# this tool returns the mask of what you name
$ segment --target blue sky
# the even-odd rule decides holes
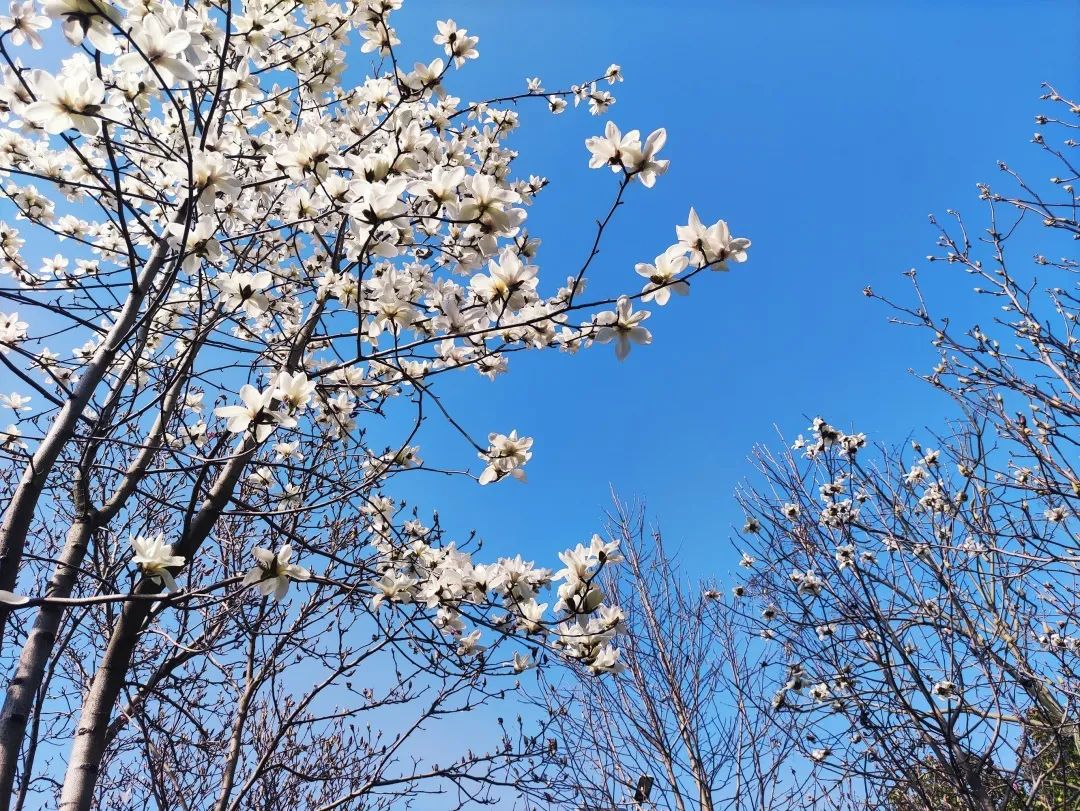
[[[472,3],[412,0],[394,18],[406,63],[443,55],[431,41],[437,19],[453,18],[480,38],[480,58],[454,74],[449,89],[469,101],[523,91],[530,75],[554,90],[600,73],[615,61],[627,75],[609,116],[624,129],[667,127],[670,171],[650,190],[636,186],[609,234],[591,277],[594,293],[641,289],[633,267],[666,249],[693,204],[707,223],[725,217],[736,234],[752,238],[751,260],[730,273],[704,276],[689,297],[652,310],[653,343],[618,364],[609,345],[571,356],[555,352],[516,354],[508,374],[493,382],[470,374],[443,378],[440,391],[453,414],[477,437],[514,428],[536,439],[526,486],[509,481],[487,488],[437,475],[415,475],[393,491],[440,515],[459,537],[475,528],[493,553],[522,553],[550,566],[557,551],[589,537],[599,526],[613,487],[626,499],[643,498],[697,572],[722,575],[730,566],[729,526],[741,523],[731,492],[750,471],[746,458],[757,442],[778,444],[777,429],[792,438],[816,415],[884,441],[902,441],[913,431],[942,422],[949,405],[906,372],[934,362],[923,335],[887,325],[885,308],[862,297],[863,286],[903,294],[902,271],[925,264],[936,235],[925,216],[952,206],[979,217],[975,182],[995,179],[997,159],[1028,166],[1042,80],[1080,94],[1080,5],[1064,2],[843,3],[679,2],[662,7],[643,0]],[[595,219],[610,204],[617,178],[588,168],[584,139],[603,130],[604,121],[577,109],[555,118],[540,103],[521,106],[523,126],[513,139],[519,175],[542,174],[552,182],[529,212],[528,230],[544,241],[537,259],[548,290],[579,268],[593,237]],[[422,434],[424,459],[451,467],[481,469],[469,445],[434,421]],[[4,391],[20,388],[5,375]],[[364,62],[351,54],[353,72]]]
[[[480,37],[480,58],[458,74],[451,88],[468,100],[522,90],[526,76],[539,75],[550,90],[620,63],[626,75],[610,117],[624,129],[667,127],[670,170],[651,191],[636,187],[597,261],[597,289],[635,288],[634,262],[650,261],[670,243],[692,204],[707,221],[725,217],[737,234],[752,238],[751,260],[731,273],[711,275],[650,319],[655,341],[619,364],[608,346],[571,357],[552,352],[515,356],[501,379],[459,378],[442,390],[450,407],[476,435],[515,428],[536,438],[528,485],[506,482],[486,488],[435,476],[417,477],[407,490],[455,529],[476,528],[494,552],[522,551],[542,562],[596,530],[612,486],[625,498],[643,497],[694,570],[719,575],[731,569],[729,526],[742,521],[730,495],[750,469],[745,459],[756,442],[777,443],[777,429],[792,438],[817,414],[880,440],[902,442],[913,431],[940,424],[949,411],[942,398],[906,372],[934,362],[923,334],[888,325],[885,308],[862,297],[863,286],[903,294],[902,272],[914,266],[934,278],[924,259],[937,237],[926,216],[955,206],[980,223],[974,183],[997,180],[996,160],[1031,166],[1040,81],[1055,82],[1066,95],[1080,75],[1080,10],[1072,3],[790,3],[638,3],[412,3],[394,22],[409,56],[430,59],[434,20],[451,17]],[[603,122],[580,112],[555,118],[538,109],[522,112],[517,172],[545,174],[553,182],[530,211],[529,230],[544,241],[537,261],[549,285],[580,265],[597,215],[613,194],[614,176],[588,170],[583,138],[602,130]],[[426,433],[425,457],[472,459],[464,442],[435,429]],[[941,307],[962,316],[967,301],[945,286]]]

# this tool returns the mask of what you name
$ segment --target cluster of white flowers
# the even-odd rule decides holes
[[[565,657],[579,662],[595,673],[619,672],[624,668],[612,640],[623,626],[620,608],[605,604],[605,596],[595,583],[598,573],[605,566],[621,562],[617,542],[606,542],[594,535],[588,546],[580,545],[559,555],[565,567],[555,574],[517,556],[487,564],[475,563],[471,555],[451,544],[439,547],[428,542],[430,529],[414,521],[406,525],[405,534],[412,539],[402,545],[390,532],[389,514],[393,505],[385,504],[385,512],[374,514],[375,544],[380,553],[380,578],[373,582],[373,607],[416,604],[434,612],[433,623],[445,634],[458,640],[458,654],[477,654],[485,650],[480,627],[467,631],[469,619],[467,609],[496,606],[505,612],[493,621],[503,631],[511,631],[561,651]],[[553,583],[558,583],[558,600],[549,615],[549,604],[538,599]],[[524,659],[515,658],[515,670],[524,669]]]
[[[813,459],[826,450],[835,447],[840,455],[853,457],[866,445],[867,439],[864,433],[846,434],[819,417],[814,419],[809,429],[811,436],[810,440],[805,439],[802,435],[798,436],[791,448],[798,450],[803,450],[806,459]]]
[[[230,4],[80,0],[16,0],[0,23],[5,51],[23,46],[35,52],[6,62],[0,87],[0,172],[9,222],[0,222],[0,274],[71,326],[32,328],[17,312],[0,313],[0,353],[18,352],[74,421],[96,418],[100,402],[124,402],[123,432],[103,437],[129,454],[139,488],[121,490],[129,500],[182,458],[194,466],[235,459],[246,465],[230,482],[259,505],[283,512],[311,509],[294,473],[327,449],[356,462],[359,492],[380,560],[374,605],[422,604],[466,656],[482,652],[479,627],[466,633],[462,607],[500,599],[511,625],[599,673],[622,668],[612,642],[622,618],[595,585],[598,570],[618,560],[616,545],[598,539],[565,553],[557,576],[515,558],[481,566],[455,547],[432,544],[414,526],[405,545],[390,528],[395,505],[378,492],[394,472],[424,465],[412,437],[378,452],[368,446],[363,416],[386,413],[394,400],[426,407],[435,377],[463,368],[493,379],[506,371],[513,351],[552,348],[568,352],[613,342],[618,359],[652,340],[640,302],[666,305],[672,292],[685,296],[695,273],[746,261],[750,240],[734,237],[723,220],[706,227],[693,209],[675,244],[636,270],[647,282],[640,292],[585,301],[591,258],[563,283],[546,290],[534,260],[541,242],[526,231],[529,207],[548,183],[544,177],[514,177],[517,154],[505,141],[520,124],[516,102],[534,96],[556,113],[579,103],[601,116],[616,102],[608,88],[623,79],[618,65],[563,91],[545,91],[539,78],[528,79],[527,92],[500,102],[467,103],[452,93],[451,72],[478,58],[479,38],[452,20],[437,21],[432,41],[441,55],[406,67],[391,19],[403,0],[276,5],[250,0]],[[630,185],[652,187],[667,170],[664,128],[643,138],[608,121],[603,134],[586,140],[590,167],[610,167],[619,177],[615,209]],[[311,578],[285,547],[257,548],[243,584],[281,600],[293,582]],[[490,434],[478,481],[523,480],[534,440],[515,432]],[[133,538],[134,562],[147,578],[175,589],[174,575],[188,563],[161,535]],[[38,418],[18,391],[0,401],[18,421],[0,432],[0,451],[11,456],[34,450],[18,424]],[[66,241],[67,250],[33,265],[23,257],[24,229]],[[360,40],[360,53],[379,55],[382,72],[345,86],[346,55]],[[71,48],[65,59],[45,50],[40,33],[56,22]],[[537,596],[553,581],[560,583],[552,618]],[[135,458],[143,449],[169,456],[168,465]],[[74,384],[83,383],[90,396],[71,397]],[[179,547],[195,558],[200,541]],[[38,460],[46,477],[55,457]]]
[[[2,90],[4,114],[19,125],[0,134],[6,176],[56,182],[72,204],[113,194],[111,175],[92,167],[110,165],[110,149],[124,151],[123,186],[138,217],[119,230],[114,220],[85,220],[79,207],[61,215],[33,183],[7,185],[18,218],[85,244],[93,258],[73,257],[82,276],[109,273],[108,265],[126,266],[128,246],[167,247],[183,259],[145,352],[134,359],[143,382],[162,364],[176,363],[213,312],[227,319],[234,337],[262,347],[266,362],[327,383],[314,419],[330,437],[346,437],[363,402],[393,396],[433,372],[468,366],[491,378],[507,370],[506,350],[515,345],[573,350],[593,342],[615,342],[618,357],[652,338],[629,298],[573,327],[566,316],[585,285],[580,276],[546,299],[539,292],[537,267],[528,261],[540,244],[523,230],[527,207],[546,180],[511,181],[509,171],[514,154],[500,143],[518,125],[516,112],[486,104],[464,106],[443,87],[449,66],[440,59],[369,79],[350,93],[336,92],[349,30],[360,31],[364,51],[392,54],[398,39],[387,19],[401,1],[367,0],[345,9],[319,1],[303,13],[320,24],[308,30],[284,8],[244,4],[233,17],[229,68],[218,70],[223,20],[206,4],[84,4],[76,0],[51,0],[40,15],[29,2],[13,5],[7,24],[12,45],[40,45],[37,32],[59,19],[68,41],[98,49],[100,65],[77,53],[52,74],[43,69],[8,70]],[[724,221],[705,228],[692,209],[688,226],[676,228],[680,243],[637,271],[649,279],[640,297],[664,305],[672,292],[687,293],[686,270],[745,261],[749,240],[731,237]],[[661,128],[643,140],[636,130],[623,135],[610,121],[603,136],[587,139],[592,166],[606,165],[650,187],[669,165],[657,156],[667,136]],[[216,409],[233,433],[251,432],[259,443],[277,428],[295,427],[298,408],[275,406],[276,384],[260,390],[249,384],[240,391],[241,404]],[[372,345],[353,362],[317,358],[311,350],[290,362],[291,341],[310,327],[345,311],[358,314],[357,342]],[[33,270],[19,258],[19,231],[4,222],[1,272],[36,290],[73,282],[65,260]],[[37,347],[37,365],[51,382],[70,383],[103,343],[98,338],[70,356]],[[434,41],[457,68],[477,57],[478,38],[448,19],[438,23]],[[307,93],[326,101],[291,111],[289,94],[265,82],[284,63]],[[593,113],[604,113],[615,99],[593,81],[550,96],[588,102]],[[520,475],[520,454],[494,447],[480,481]],[[170,431],[169,446],[202,448],[214,427],[203,421]],[[215,126],[171,103],[178,86],[205,100]],[[27,325],[14,314],[0,317],[0,349],[27,340]],[[258,261],[232,262],[225,250],[258,236],[262,249]],[[125,150],[121,135],[147,132],[146,142]],[[334,340],[317,341],[309,330],[306,344],[333,354]],[[467,286],[435,274],[441,267],[469,277]],[[602,76],[610,85],[623,78],[614,64]],[[528,92],[540,93],[540,79],[532,79]]]
[[[493,433],[489,435],[489,449],[479,454],[481,459],[487,463],[478,481],[482,485],[497,481],[508,475],[521,481],[527,480],[523,465],[532,457],[531,448],[534,441],[530,437],[518,437],[516,430],[507,435]]]

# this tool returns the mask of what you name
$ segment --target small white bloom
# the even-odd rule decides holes
[[[652,314],[647,311],[634,312],[629,298],[625,296],[619,298],[616,311],[601,313],[596,317],[596,323],[599,328],[593,339],[598,343],[605,344],[614,340],[616,344],[616,357],[621,361],[625,359],[630,351],[631,344],[646,345],[651,344],[652,334],[640,324]]]
[[[168,569],[182,567],[185,562],[185,557],[173,554],[173,546],[164,542],[163,532],[151,537],[135,536],[131,538],[131,545],[135,552],[133,561],[145,575],[155,582],[166,585],[170,591],[177,591],[177,586],[172,574]]]
[[[257,586],[264,597],[273,594],[274,600],[281,600],[288,592],[291,581],[308,581],[312,574],[306,569],[290,562],[292,551],[291,545],[285,543],[276,554],[266,548],[256,547],[252,550],[257,564],[249,570],[242,581],[244,586]]]

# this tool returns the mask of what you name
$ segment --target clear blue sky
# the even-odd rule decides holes
[[[527,486],[509,481],[490,487],[428,474],[402,480],[394,494],[407,495],[461,534],[475,527],[492,552],[520,552],[550,566],[557,551],[592,535],[614,488],[625,498],[643,497],[698,571],[720,575],[730,567],[729,526],[742,523],[731,496],[754,444],[797,434],[815,414],[876,439],[902,441],[911,431],[941,422],[948,404],[906,372],[933,361],[923,336],[887,325],[885,309],[861,296],[863,286],[902,293],[902,271],[924,263],[936,237],[925,216],[954,206],[978,218],[975,181],[995,180],[997,159],[1025,166],[1042,80],[1080,95],[1080,5],[1073,2],[672,2],[664,6],[644,0],[458,2],[411,0],[394,18],[407,62],[442,55],[431,41],[436,20],[451,17],[480,37],[480,58],[453,75],[452,91],[470,100],[524,91],[526,77],[539,75],[549,89],[564,87],[619,62],[626,76],[609,116],[624,129],[667,127],[670,170],[651,191],[635,186],[596,263],[594,286],[606,292],[640,289],[633,267],[671,245],[692,204],[707,222],[722,217],[754,243],[750,261],[728,274],[710,274],[685,298],[652,310],[653,343],[618,364],[609,345],[572,356],[549,352],[514,355],[510,373],[494,382],[469,374],[439,380],[449,408],[477,437],[514,428],[536,439]],[[592,238],[594,218],[610,203],[615,176],[588,169],[584,138],[602,131],[604,122],[579,109],[554,118],[539,104],[523,108],[517,173],[546,175],[552,183],[529,212],[529,231],[544,240],[538,259],[548,291],[580,265]],[[480,470],[473,452],[460,438],[434,424],[423,435],[425,460]],[[2,374],[3,391],[21,388]],[[29,245],[27,250],[54,253],[48,245]],[[354,72],[364,62],[350,54]]]
[[[655,343],[617,364],[610,346],[571,357],[549,352],[514,356],[510,373],[495,382],[469,377],[443,389],[452,408],[475,433],[515,428],[536,438],[528,485],[508,481],[486,489],[433,476],[417,477],[409,490],[456,528],[475,527],[494,552],[521,550],[540,561],[595,531],[613,485],[625,497],[644,497],[692,566],[721,576],[732,568],[728,527],[742,522],[731,497],[753,444],[799,433],[816,413],[882,440],[904,441],[910,432],[942,422],[948,404],[906,372],[933,362],[923,335],[886,324],[886,310],[861,296],[863,286],[903,293],[902,272],[913,266],[931,273],[924,260],[936,237],[925,216],[955,206],[977,220],[976,181],[997,181],[996,160],[1026,165],[1042,81],[1080,92],[1080,5],[1064,2],[866,3],[596,2],[411,3],[395,17],[407,53],[428,58],[434,19],[451,17],[480,37],[480,58],[458,76],[457,93],[471,99],[523,90],[525,77],[539,75],[550,90],[619,62],[627,75],[610,115],[623,129],[667,127],[670,170],[651,191],[637,187],[598,260],[598,286],[637,285],[633,267],[670,245],[691,204],[709,221],[721,217],[754,242],[750,261],[731,273],[713,275],[651,317]],[[583,138],[602,129],[603,121],[581,114],[555,117],[523,113],[518,174],[545,174],[553,183],[530,211],[529,230],[544,240],[538,261],[549,284],[580,265],[595,217],[613,192],[613,176],[587,170]],[[428,431],[425,457],[463,459],[469,448]]]

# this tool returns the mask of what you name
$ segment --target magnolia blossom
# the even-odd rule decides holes
[[[31,409],[28,404],[32,398],[17,393],[13,393],[9,395],[0,394],[0,406],[9,408],[15,411],[30,411]]]
[[[198,75],[190,64],[179,57],[189,46],[191,42],[190,34],[184,29],[167,30],[163,21],[154,16],[143,17],[142,24],[136,29],[133,39],[138,48],[116,59],[114,63],[119,70],[135,73],[142,73],[152,69],[163,76],[166,82],[173,83],[177,80],[186,81],[197,81]]]
[[[104,105],[105,87],[102,80],[91,74],[86,66],[73,68],[56,78],[42,71],[36,71],[32,80],[38,100],[27,105],[21,113],[27,120],[42,127],[49,134],[57,134],[73,128],[87,135],[97,135],[101,127],[100,117],[112,114]]]
[[[25,451],[29,448],[22,439],[22,432],[15,424],[8,424],[0,433],[0,449],[10,452]]]
[[[131,545],[135,551],[133,561],[145,575],[155,582],[165,585],[170,591],[177,591],[177,586],[172,574],[168,569],[182,567],[185,563],[185,557],[173,554],[173,546],[165,543],[163,533],[151,537],[135,536],[131,538]]]
[[[42,49],[43,41],[38,32],[51,27],[51,20],[37,12],[33,0],[13,0],[10,5],[10,16],[0,16],[0,30],[10,32],[8,38],[13,45],[20,46],[28,42],[34,50]]]
[[[645,186],[651,188],[654,184],[657,176],[667,171],[669,161],[656,159],[656,155],[666,142],[666,129],[658,129],[650,134],[643,145],[638,130],[632,130],[623,135],[619,129],[612,121],[606,123],[604,135],[591,137],[586,140],[586,147],[592,154],[589,164],[590,168],[601,168],[606,165],[614,172],[626,172],[637,179]]]
[[[440,21],[436,24],[438,32],[433,39],[435,44],[443,46],[447,56],[453,57],[454,65],[460,68],[466,60],[478,58],[476,46],[480,38],[473,36],[467,36],[467,29],[459,29],[454,21],[450,20]]]
[[[512,664],[514,672],[519,674],[536,666],[532,658],[529,654],[523,654],[520,652],[514,652],[513,657]]]
[[[649,281],[642,290],[642,302],[654,301],[661,306],[667,305],[672,292],[685,296],[689,294],[690,288],[686,281],[677,279],[678,275],[685,270],[688,264],[685,248],[675,244],[655,259],[655,264],[638,263],[635,267],[637,273]]]
[[[691,208],[687,226],[676,226],[676,233],[680,243],[690,255],[690,262],[698,267],[710,265],[716,270],[727,270],[726,262],[730,260],[737,263],[746,262],[747,252],[751,244],[750,240],[743,238],[732,238],[726,221],[720,220],[708,228],[702,224],[695,210]]]
[[[527,480],[523,466],[532,457],[531,448],[534,440],[529,437],[519,437],[515,429],[508,435],[493,433],[489,435],[489,449],[478,456],[488,463],[478,480],[482,486],[510,475],[520,481]]]
[[[218,232],[215,224],[207,218],[199,222],[195,227],[189,230],[182,223],[170,223],[166,229],[170,242],[175,246],[183,245],[187,251],[184,261],[184,269],[190,272],[195,271],[203,261],[213,264],[220,262],[223,255],[221,245],[214,235]]]
[[[283,404],[290,413],[302,412],[311,399],[316,387],[314,382],[309,380],[303,372],[292,374],[286,371],[281,371],[275,379],[275,395]]]
[[[373,584],[378,592],[372,597],[372,607],[377,610],[385,600],[394,603],[407,603],[412,601],[417,580],[404,574],[392,573],[383,576]]]
[[[249,570],[243,580],[244,587],[256,585],[263,596],[273,594],[275,601],[280,601],[288,592],[291,581],[308,581],[312,574],[306,569],[290,562],[293,551],[291,545],[285,544],[276,553],[261,547],[254,547],[253,554],[257,564]]]
[[[476,656],[487,648],[480,643],[482,633],[480,629],[476,629],[473,631],[460,637],[458,643],[457,650],[458,656]]]
[[[631,168],[641,155],[640,133],[635,129],[623,135],[618,127],[612,121],[608,121],[603,136],[593,136],[586,140],[586,147],[592,153],[588,167],[596,169],[608,166],[614,172],[621,172]]]
[[[596,321],[599,328],[593,339],[600,344],[616,341],[616,357],[621,361],[625,359],[630,351],[631,344],[648,345],[652,339],[651,332],[639,325],[652,314],[647,311],[633,312],[629,297],[623,296],[619,298],[616,311],[602,313],[597,316]]]
[[[665,173],[669,165],[669,161],[665,159],[657,159],[656,155],[666,142],[666,130],[662,128],[656,130],[650,134],[643,145],[633,158],[630,169],[635,173],[635,177],[647,188],[651,188],[655,183],[656,177]]]
[[[958,692],[955,683],[948,679],[944,679],[934,684],[932,691],[933,695],[944,700],[948,700],[958,697]]]
[[[222,294],[223,307],[242,308],[248,317],[256,317],[268,309],[270,303],[268,297],[263,291],[270,287],[273,282],[273,277],[268,271],[253,274],[246,272],[235,272],[216,277],[214,282]]]
[[[610,645],[603,645],[587,663],[588,669],[594,674],[599,675],[609,673],[619,674],[627,668],[621,660],[621,652],[616,648]]]
[[[304,455],[299,449],[299,443],[295,442],[280,442],[273,445],[273,449],[276,461],[290,461],[294,460],[299,462],[304,460]]]
[[[25,338],[27,333],[28,323],[20,319],[18,312],[8,314],[0,313],[0,352],[8,352],[4,344],[13,344],[17,343]]]
[[[237,197],[241,190],[238,179],[226,163],[223,155],[218,152],[196,151],[193,155],[190,165],[174,162],[165,163],[165,167],[177,181],[187,184],[189,170],[193,188],[200,191],[199,200],[202,203],[212,202],[218,193],[231,198]]]
[[[115,8],[102,0],[43,0],[43,8],[49,17],[60,19],[65,37],[74,45],[79,45],[85,37],[93,47],[106,54],[113,54],[118,46],[112,31],[113,22],[119,22],[119,14]]]
[[[253,386],[246,384],[240,390],[239,395],[243,405],[226,406],[215,409],[215,416],[226,419],[228,429],[233,433],[243,433],[249,430],[253,432],[256,442],[262,443],[277,427],[294,427],[296,423],[295,419],[286,414],[270,407],[278,395],[276,387],[271,386],[261,392]]]
[[[493,259],[489,264],[490,275],[477,275],[471,279],[470,286],[481,298],[496,305],[493,309],[497,312],[499,307],[511,310],[520,309],[535,293],[537,268],[523,263],[518,255],[511,250],[507,249],[500,254],[498,261]]]

